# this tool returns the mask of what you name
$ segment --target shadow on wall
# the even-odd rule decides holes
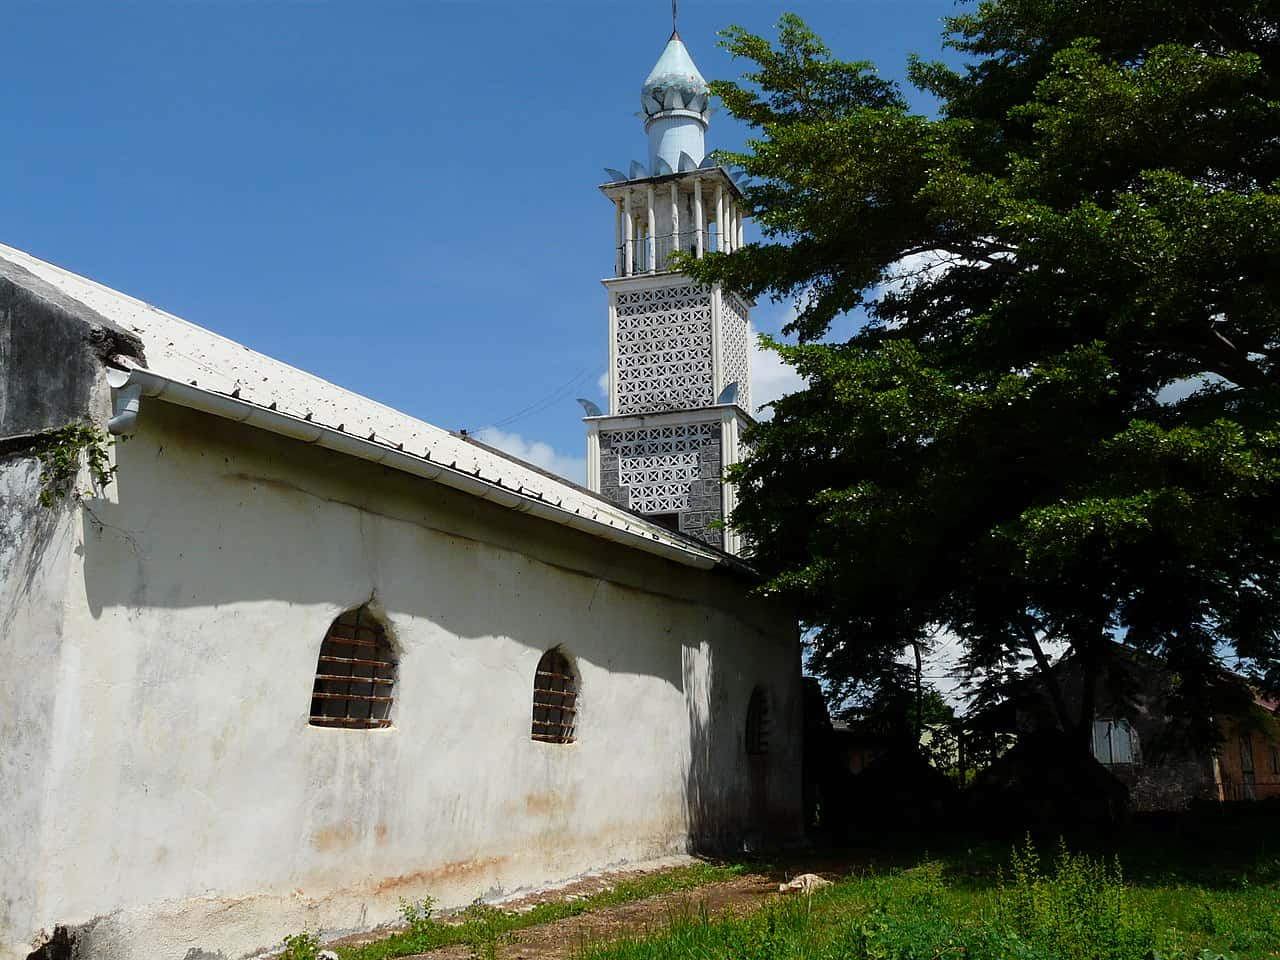
[[[118,447],[117,502],[97,501],[84,517],[84,586],[93,617],[111,616],[136,635],[116,653],[134,660],[137,677],[161,691],[198,683],[226,663],[251,662],[267,649],[284,675],[265,704],[257,687],[240,704],[242,712],[275,711],[290,720],[309,708],[320,644],[335,615],[376,598],[387,607],[398,655],[439,657],[447,671],[429,679],[438,689],[414,689],[417,698],[458,693],[444,678],[463,659],[510,721],[511,736],[498,750],[518,750],[528,740],[534,664],[543,651],[564,644],[574,659],[616,677],[629,674],[658,680],[681,695],[686,687],[680,652],[696,631],[694,608],[490,545],[492,532],[598,557],[606,576],[621,549],[456,492],[299,444],[156,403],[146,411],[138,435]],[[575,836],[585,845],[604,843],[574,822],[574,786],[557,779],[564,764],[548,764],[544,782],[523,785],[539,801],[525,812],[550,849]],[[343,824],[343,812],[328,806],[330,794],[368,795],[366,756],[341,743],[333,768],[311,770],[312,781],[333,787],[309,795],[313,822]],[[406,838],[369,834],[384,818],[379,803],[391,803],[423,771],[410,769],[384,785],[353,831],[339,828],[328,851],[390,848]],[[715,781],[712,756],[733,758],[735,745],[715,746],[704,714],[694,730],[691,810],[701,811]],[[482,835],[488,800],[451,783],[451,793],[436,800],[439,817],[461,836]],[[283,783],[260,785],[274,799],[258,816],[296,832]],[[621,744],[591,776],[626,783],[636,761]],[[379,755],[388,768],[408,767],[409,746],[401,743]],[[583,691],[588,724],[593,701],[589,686]],[[174,630],[185,630],[179,650],[171,643]],[[500,793],[508,788],[500,780],[482,787]],[[137,618],[138,610],[158,611],[157,618]],[[661,616],[680,622],[674,634]],[[641,558],[650,568],[666,562]],[[525,649],[514,655],[506,640]],[[415,621],[409,633],[394,628]],[[281,754],[281,770],[294,759]]]
[[[734,696],[725,680],[724,670],[716,663],[714,647],[704,642],[698,648],[686,647],[683,652],[684,686],[689,717],[690,751],[686,783],[686,815],[691,853],[721,855],[761,849],[774,839],[785,837],[787,827],[782,818],[772,819],[770,806],[771,768],[769,754],[749,755],[745,741],[746,705],[733,702]]]
[[[682,648],[682,664],[683,684],[688,712],[689,752],[686,777],[685,816],[689,834],[690,853],[714,853],[727,844],[722,793],[724,789],[723,780],[714,777],[715,735],[711,720],[714,668],[711,646],[704,642],[698,647],[686,646]]]
[[[40,476],[42,469],[39,459],[23,451],[0,455],[0,513],[4,518],[2,529],[7,542],[0,546],[0,581],[4,586],[0,596],[6,603],[0,611],[0,631],[7,636],[9,622],[16,613],[19,604],[32,595],[38,578],[45,572],[45,557],[54,540],[58,524],[66,508],[59,506],[47,508],[40,504],[41,487]]]
[[[116,502],[95,499],[83,514],[85,592],[93,617],[113,609],[217,609],[220,613],[260,601],[288,605],[298,622],[270,639],[273,645],[298,644],[313,660],[334,616],[376,599],[386,603],[390,621],[414,620],[464,644],[483,638],[507,638],[539,653],[564,644],[574,657],[609,671],[656,677],[677,690],[684,689],[678,640],[672,642],[669,624],[649,621],[628,626],[610,622],[605,580],[495,546],[486,533],[505,526],[507,537],[602,552],[599,564],[606,576],[617,547],[446,488],[291,441],[157,403],[145,413],[158,430],[144,431],[117,447]],[[626,641],[626,629],[653,636],[648,648]],[[617,586],[626,603],[644,593]],[[182,465],[197,457],[201,476]],[[549,598],[545,590],[552,581],[563,593]],[[214,641],[224,645],[229,637],[220,631]],[[262,637],[245,636],[245,643],[261,643]],[[401,637],[411,646],[421,638]],[[188,418],[201,429],[193,435]]]

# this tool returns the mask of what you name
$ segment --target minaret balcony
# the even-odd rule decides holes
[[[723,247],[715,230],[694,231],[690,230],[678,234],[654,237],[651,245],[647,236],[641,235],[628,243],[624,242],[616,249],[615,266],[615,276],[620,277],[652,273],[674,272],[673,256],[676,252],[699,256],[699,234],[701,234],[701,249],[703,253],[722,251]],[[627,267],[628,261],[632,268],[628,271]],[[631,256],[627,256],[629,245]]]
[[[615,205],[615,277],[672,272],[672,255],[680,250],[698,257],[710,252],[731,253],[743,246],[743,194],[726,170],[715,166],[659,176],[613,181],[600,187]]]

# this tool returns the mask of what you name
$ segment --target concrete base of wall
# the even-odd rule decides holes
[[[617,869],[640,870],[667,869],[695,862],[679,848],[684,844],[674,841],[665,848],[638,849],[637,855],[577,869],[567,865],[536,880],[536,866],[509,858],[447,864],[411,875],[384,878],[314,897],[304,890],[278,891],[241,897],[207,897],[168,901],[120,910],[88,921],[42,932],[31,945],[14,944],[0,950],[3,960],[28,960],[34,951],[36,960],[228,960],[269,956],[281,949],[284,935],[313,930],[326,940],[395,926],[400,920],[402,900],[413,902],[432,897],[438,910],[460,909],[479,898],[494,904],[540,890],[551,890],[591,875]],[[565,865],[579,858],[581,853],[563,858]]]

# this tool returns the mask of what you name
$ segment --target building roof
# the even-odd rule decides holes
[[[142,342],[143,359],[119,354],[111,362],[129,376],[117,378],[112,386],[123,387],[131,378],[143,396],[158,397],[311,442],[438,481],[479,496],[687,565],[708,569],[719,566],[748,574],[750,569],[729,554],[672,531],[606,501],[582,487],[553,476],[525,462],[418,419],[267,356],[139,300],[0,243],[0,258],[29,272],[62,297],[78,303]]]
[[[691,56],[677,33],[673,33],[662,54],[643,84],[641,97],[642,107],[649,117],[665,109],[688,109],[700,113],[704,112],[709,87],[693,61]],[[678,101],[672,98],[673,93],[678,96]]]
[[[1150,690],[1158,683],[1167,683],[1174,672],[1167,660],[1156,654],[1136,648],[1114,639],[1106,647],[1110,655],[1103,661],[1098,680],[1102,694],[1097,703],[1103,719],[1127,697],[1137,696],[1142,690]],[[1042,672],[1033,668],[1030,672],[1019,676],[1006,683],[995,699],[974,706],[964,717],[968,729],[1014,729],[1019,710],[1037,710],[1047,713],[1051,708],[1045,678]],[[1219,666],[1211,672],[1220,691],[1234,691],[1237,695],[1226,702],[1236,709],[1246,708],[1250,703],[1268,713],[1280,716],[1280,702],[1267,696],[1246,677]],[[1075,653],[1069,651],[1052,663],[1049,670],[1057,676],[1078,671],[1079,663]],[[1133,682],[1128,691],[1115,689],[1114,676],[1126,676]],[[1068,694],[1074,705],[1077,693],[1073,690]]]

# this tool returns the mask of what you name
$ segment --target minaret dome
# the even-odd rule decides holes
[[[661,56],[642,86],[641,103],[646,131],[649,137],[649,169],[654,176],[696,168],[705,158],[705,136],[709,115],[709,87],[694,63],[678,32],[673,32]]]

